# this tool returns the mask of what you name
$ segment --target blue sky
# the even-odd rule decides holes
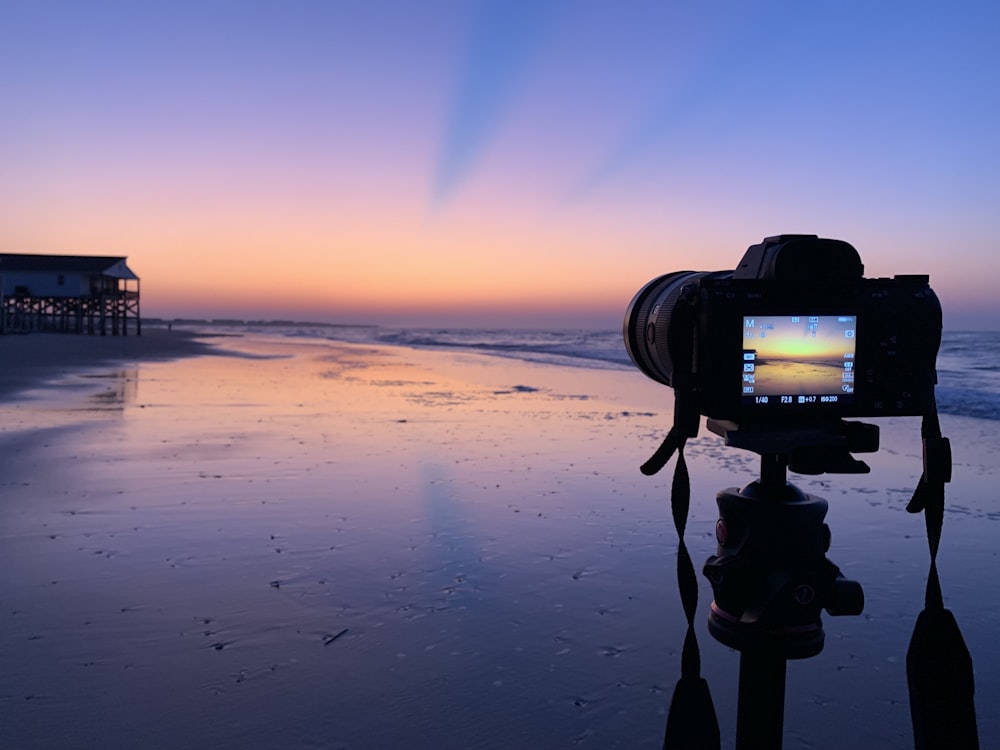
[[[0,243],[7,252],[125,253],[142,277],[149,314],[277,316],[404,322],[450,321],[611,325],[644,281],[667,270],[732,268],[746,247],[773,233],[802,232],[842,238],[859,247],[868,275],[928,272],[945,306],[947,326],[1000,328],[1000,308],[992,275],[1000,200],[999,4],[982,2],[728,2],[693,7],[690,3],[578,0],[407,2],[4,2],[0,11]]]

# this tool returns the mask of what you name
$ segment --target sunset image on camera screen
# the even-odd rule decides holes
[[[851,315],[770,316],[743,316],[743,335],[742,396],[746,402],[761,404],[843,403],[850,401],[854,391],[856,326],[856,317]]]

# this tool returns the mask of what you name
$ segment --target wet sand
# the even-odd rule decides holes
[[[214,341],[233,356],[205,356],[191,338],[170,351],[81,353],[68,370],[54,356],[4,383],[9,397],[0,406],[0,603],[1,747],[591,747],[659,747],[679,664],[685,624],[675,584],[676,541],[668,506],[669,475],[646,479],[636,468],[654,450],[669,424],[670,392],[633,372],[538,365],[477,355],[251,337]],[[887,422],[872,476],[792,477],[797,484],[829,499],[834,562],[866,587],[865,615],[824,619],[828,644],[818,657],[788,664],[786,746],[912,748],[905,670],[905,649],[922,600],[928,560],[922,519],[903,512],[920,468],[917,422]],[[943,426],[954,442],[956,470],[939,561],[946,603],[956,615],[975,661],[981,745],[1000,742],[1000,725],[990,709],[1000,691],[995,635],[1000,619],[995,577],[1000,516],[993,504],[998,429],[989,421],[948,418]],[[758,461],[705,433],[691,444],[692,510],[686,539],[697,569],[714,548],[715,492],[753,479]],[[711,591],[701,580],[698,640],[726,746],[733,746],[738,655],[713,641],[703,624]]]
[[[5,364],[0,370],[0,400],[8,399],[24,390],[34,388],[65,375],[68,371],[98,367],[112,363],[121,364],[167,360],[204,353],[212,349],[208,342],[213,337],[199,336],[192,330],[171,331],[161,327],[147,327],[141,335],[109,336],[61,334],[8,334],[0,336],[0,357]]]

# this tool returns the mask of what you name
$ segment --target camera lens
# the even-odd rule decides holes
[[[651,379],[669,386],[673,386],[674,367],[667,336],[672,313],[685,288],[712,274],[705,272],[679,271],[660,276],[647,284],[637,293],[629,305],[624,320],[623,335],[627,352],[635,365]]]

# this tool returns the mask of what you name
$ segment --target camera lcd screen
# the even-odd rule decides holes
[[[812,404],[847,404],[852,402],[854,391],[856,340],[856,315],[831,315],[743,316],[742,380],[742,402],[745,406],[776,407]]]

